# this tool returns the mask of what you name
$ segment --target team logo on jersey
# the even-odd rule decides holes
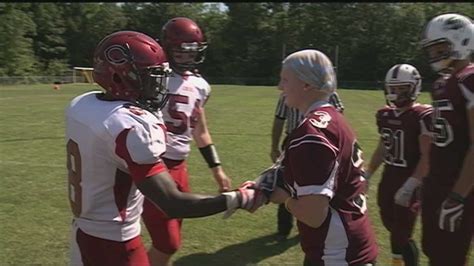
[[[309,122],[314,126],[318,128],[327,128],[328,125],[332,118],[327,112],[321,111],[317,111],[313,113],[313,117],[309,119]]]
[[[109,47],[104,51],[106,59],[113,64],[118,65],[124,64],[128,61],[127,56],[127,52],[123,46],[119,45],[113,45]]]

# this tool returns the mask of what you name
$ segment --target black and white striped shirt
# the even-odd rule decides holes
[[[298,109],[289,107],[284,103],[284,97],[280,96],[276,107],[275,116],[279,119],[286,120],[286,134],[289,134],[294,129],[298,126],[299,122],[303,119],[304,115],[300,113]],[[329,103],[335,107],[338,111],[342,113],[344,109],[343,103],[336,91],[329,97]]]

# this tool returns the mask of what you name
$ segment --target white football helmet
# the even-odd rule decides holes
[[[392,67],[387,73],[385,79],[385,86],[384,90],[386,99],[389,104],[392,104],[398,107],[403,107],[416,100],[420,93],[421,87],[421,77],[418,71],[414,66],[407,64],[397,64]],[[406,92],[400,93],[394,92],[391,87],[394,86],[409,86],[410,89]]]
[[[443,72],[451,66],[453,60],[460,60],[469,59],[474,49],[474,27],[471,19],[465,16],[458,14],[450,13],[448,14],[444,14],[434,17],[424,28],[421,41],[422,46],[425,51],[432,46],[443,43],[447,43],[449,47],[448,50],[443,53],[433,55],[428,53],[429,62],[433,70],[437,72]]]

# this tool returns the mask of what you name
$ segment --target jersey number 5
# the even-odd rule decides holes
[[[67,158],[68,180],[68,184],[69,200],[72,211],[75,217],[80,216],[82,208],[82,199],[81,176],[81,159],[80,154],[79,147],[77,143],[70,139],[67,144]]]
[[[449,100],[439,100],[437,101],[433,101],[434,112],[433,121],[434,140],[434,144],[439,147],[445,147],[450,144],[453,140],[453,135],[452,128],[448,121],[445,118],[441,117],[441,111],[453,111],[453,106]]]
[[[189,97],[184,95],[170,94],[168,102],[168,112],[170,117],[174,119],[179,121],[179,124],[176,126],[174,122],[165,121],[166,126],[168,131],[179,135],[183,134],[187,131],[188,127],[188,122],[190,128],[194,128],[199,118],[199,114],[200,100],[196,100],[190,119],[189,120],[186,113],[182,111],[178,111],[178,104],[189,104]]]

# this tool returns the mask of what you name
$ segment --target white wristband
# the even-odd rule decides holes
[[[421,181],[416,178],[412,177],[409,177],[403,186],[408,190],[412,191],[416,189],[421,183]]]
[[[240,207],[238,196],[238,192],[234,191],[230,191],[232,192],[225,192],[221,194],[226,196],[226,198],[227,210],[236,209]]]

